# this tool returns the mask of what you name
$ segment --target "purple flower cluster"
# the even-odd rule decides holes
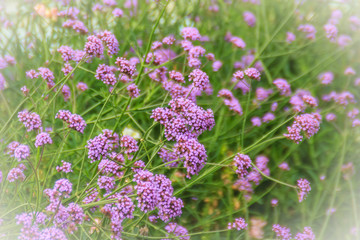
[[[274,224],[272,227],[272,231],[275,232],[276,236],[282,239],[283,240],[290,240],[291,238],[291,234],[290,229],[282,226],[278,224]]]
[[[126,75],[131,78],[134,74],[136,70],[135,64],[134,66],[129,60],[128,60],[122,57],[118,58],[117,58],[115,63],[118,67],[118,70],[122,73]]]
[[[165,136],[169,141],[185,139],[197,137],[203,132],[207,130],[210,131],[215,124],[213,114],[211,110],[209,109],[205,111],[205,110],[198,106],[193,102],[187,99],[181,98],[170,100],[170,109],[166,108],[158,108],[154,109],[151,118],[165,126]]]
[[[104,48],[102,42],[102,40],[98,38],[98,37],[94,35],[90,35],[87,39],[87,42],[85,43],[84,50],[90,57],[97,57],[102,58],[103,56]]]
[[[140,96],[140,90],[138,88],[136,84],[132,83],[133,84],[128,85],[126,89],[127,89],[128,93],[131,98],[138,98],[136,97]]]
[[[88,88],[87,84],[82,82],[79,82],[76,86],[77,89],[83,92],[87,90]]]
[[[299,189],[298,195],[299,201],[300,202],[301,202],[305,199],[307,195],[310,191],[311,189],[309,181],[305,179],[300,179],[297,181],[297,185]]]
[[[103,41],[103,42],[106,46],[108,50],[107,52],[109,56],[116,55],[119,51],[119,45],[118,41],[115,36],[115,35],[110,32],[105,30],[105,31],[98,33],[97,36],[99,39]]]
[[[181,226],[176,223],[170,222],[166,227],[165,225],[165,229],[170,235],[171,236],[176,237],[176,239],[183,240],[189,240],[190,238],[190,236],[185,236],[188,235],[188,231],[185,227]],[[165,239],[163,240],[167,240],[169,239]]]
[[[18,113],[18,118],[20,122],[22,122],[27,129],[28,132],[31,132],[29,131],[40,129],[42,125],[42,122],[39,115],[37,113],[33,112],[29,112],[26,110],[24,110]]]
[[[235,229],[239,231],[243,229],[247,229],[247,225],[248,225],[245,221],[245,219],[241,218],[236,218],[234,222],[232,223],[228,223],[228,229]]]
[[[244,21],[246,22],[248,26],[253,27],[254,27],[256,22],[256,18],[254,14],[253,13],[249,11],[245,11],[243,14]]]
[[[194,69],[189,75],[189,81],[193,81],[194,87],[199,90],[201,91],[205,90],[205,89],[210,82],[209,83],[209,78],[207,74],[204,72],[198,69]]]
[[[356,103],[355,98],[353,94],[347,91],[342,91],[344,92],[337,93],[334,91],[331,92],[331,93],[327,95],[323,95],[322,100],[324,101],[328,101],[332,100],[336,103],[343,106],[347,106],[350,103]]]
[[[260,102],[265,100],[274,92],[270,89],[265,89],[261,87],[258,87],[256,90],[256,99]]]
[[[304,231],[301,233],[297,233],[295,237],[295,240],[315,240],[315,235],[312,231],[311,227],[304,227]]]
[[[72,168],[72,164],[68,162],[66,162],[63,160],[61,160],[62,166],[56,166],[56,170],[59,172],[70,173],[68,172],[72,172],[74,171],[70,168]]]
[[[173,80],[179,83],[185,83],[184,76],[183,77],[182,73],[178,72],[173,70],[174,71],[170,71],[169,73],[169,77]]]
[[[57,50],[61,55],[64,62],[68,62],[72,60],[76,62],[80,62],[80,60],[84,57],[85,53],[85,51],[81,50],[73,50],[71,47],[67,46],[62,46],[57,49]],[[29,77],[33,78],[34,73],[33,72],[29,72]],[[32,70],[30,71],[35,71],[33,70]]]
[[[165,126],[165,136],[170,141],[174,140],[178,142],[174,145],[174,153],[182,159],[184,159],[184,165],[187,169],[187,177],[190,178],[190,175],[197,174],[205,164],[207,158],[204,146],[197,141],[196,137],[206,130],[211,130],[215,123],[212,111],[209,109],[206,111],[188,99],[180,98],[171,100],[169,104],[171,108],[160,108],[154,109],[151,118]]]
[[[280,95],[287,96],[289,96],[291,93],[291,87],[289,83],[284,79],[282,79],[278,78],[273,81],[273,83],[277,88],[280,92]]]
[[[35,147],[39,147],[42,146],[46,144],[52,144],[52,140],[49,133],[45,132],[43,132],[39,133],[36,137],[35,143]]]
[[[115,178],[113,177],[103,176],[99,176],[97,183],[99,187],[99,189],[105,189],[107,193],[111,192],[112,188],[113,190],[115,186]]]
[[[298,30],[302,32],[306,33],[306,38],[311,39],[315,39],[316,32],[317,32],[315,27],[313,25],[309,24],[305,24],[303,25],[299,25]]]
[[[117,81],[117,79],[114,72],[117,69],[114,67],[112,67],[105,64],[100,64],[96,70],[95,78],[99,80],[100,80],[106,84],[111,85],[115,85],[115,84]]]
[[[245,177],[248,173],[247,168],[250,168],[251,166],[251,160],[249,156],[244,154],[237,153],[234,158],[233,163],[236,169],[235,171],[239,176],[240,177]]]
[[[235,98],[230,90],[226,89],[221,89],[223,90],[220,90],[217,96],[220,97],[224,98],[223,99],[224,104],[229,107],[229,109],[233,111],[239,115],[241,116],[243,113],[242,108],[238,100],[238,99]]]
[[[127,196],[117,193],[112,196],[108,198],[111,199],[115,199],[118,201],[114,203],[106,204],[101,210],[101,212],[108,216],[109,216],[111,224],[112,233],[112,237],[115,239],[121,239],[122,225],[123,220],[127,218],[133,218],[133,214],[135,207],[135,206],[131,199]]]
[[[127,154],[133,153],[137,151],[138,151],[139,147],[138,148],[137,142],[133,137],[125,135],[120,138],[120,145],[123,149],[124,147],[124,152]]]
[[[55,118],[63,120],[64,122],[68,124],[68,127],[77,131],[81,133],[83,133],[86,126],[86,122],[85,121],[80,115],[76,114],[72,114],[70,111],[66,110],[58,110],[60,111],[56,114]]]
[[[89,33],[87,28],[83,22],[77,19],[68,19],[67,21],[63,22],[62,26],[65,28],[71,28],[78,33],[83,34]]]
[[[7,154],[11,156],[12,157],[14,157],[19,161],[26,159],[30,156],[30,150],[29,146],[24,144],[20,144],[19,142],[13,141],[7,147]]]
[[[299,143],[303,140],[303,136],[301,134],[302,130],[303,131],[306,137],[309,138],[315,134],[317,133],[320,128],[320,122],[321,120],[318,114],[314,113],[310,114],[303,114],[295,117],[295,119],[293,123],[290,127],[287,128],[288,132],[287,134],[284,134],[284,136],[293,141],[297,143]]]
[[[319,74],[318,78],[321,82],[322,84],[327,85],[332,83],[330,82],[332,82],[334,78],[334,74],[331,72],[326,72]]]
[[[158,216],[162,221],[166,221],[182,214],[183,203],[182,200],[177,198],[173,196],[173,189],[171,185],[171,181],[164,175],[156,175],[146,170],[139,170],[134,176],[133,182],[136,182],[135,190],[137,191],[137,195],[138,207],[144,212],[153,211],[157,206],[158,210]]]
[[[22,181],[26,180],[25,179],[25,176],[22,169],[18,167],[10,169],[9,173],[8,171],[7,179],[9,182],[13,182],[17,180]]]
[[[164,166],[170,167],[174,167],[178,166],[179,162],[176,160],[179,160],[178,157],[175,152],[168,150],[164,148],[161,148],[158,153],[158,154],[163,161],[164,163],[168,163]],[[172,162],[170,163],[168,162]]]
[[[109,152],[116,148],[118,145],[119,141],[119,137],[117,133],[114,133],[110,130],[105,129],[102,133],[92,139],[91,139],[87,141],[87,145],[85,146],[88,150],[88,158],[92,160],[90,161],[93,162],[99,160],[103,157],[107,156]]]
[[[194,27],[185,27],[181,29],[181,35],[184,39],[188,39],[192,41],[199,40],[200,40],[201,36],[198,30]]]

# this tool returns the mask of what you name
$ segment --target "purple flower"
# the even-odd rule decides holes
[[[34,112],[29,112],[26,110],[24,110],[18,113],[18,118],[20,122],[22,122],[27,129],[28,132],[41,128],[42,124],[42,122],[39,115]]]
[[[287,32],[286,35],[286,40],[289,44],[296,40],[296,38],[295,34],[291,32]]]
[[[128,154],[138,151],[139,147],[138,148],[137,142],[133,137],[125,135],[120,138],[120,146],[123,148],[125,148],[125,153]]]
[[[318,78],[321,82],[322,84],[326,85],[330,84],[333,80],[334,78],[334,74],[331,72],[325,72],[320,74],[319,74]]]
[[[170,167],[174,167],[178,166],[179,162],[180,161],[175,161],[178,160],[178,156],[175,153],[164,148],[161,148],[158,153],[161,159],[162,159],[164,163],[173,162],[165,165],[166,166]]]
[[[266,112],[262,118],[262,122],[264,123],[267,123],[274,120],[275,119],[275,115],[273,113],[269,112],[267,114]]]
[[[241,105],[240,105],[239,101],[235,98],[230,90],[226,89],[219,90],[218,97],[222,97],[225,105],[229,107],[229,109],[233,111],[239,115],[241,116],[243,114]]]
[[[62,46],[57,49],[57,50],[61,55],[64,62],[69,62],[67,61],[73,60],[74,51],[71,47],[67,46]],[[33,75],[33,73],[29,73],[30,76],[34,76]],[[30,71],[35,71],[33,70],[32,70]],[[30,77],[32,78],[34,77]]]
[[[283,240],[289,240],[291,239],[291,235],[290,230],[289,228],[283,227],[278,224],[274,224],[272,228],[272,231],[275,232],[276,236],[282,239]]]
[[[254,14],[253,13],[249,11],[245,11],[243,14],[244,21],[246,22],[248,26],[253,27],[254,27],[256,22],[256,18]]]
[[[207,159],[206,151],[204,145],[200,144],[197,139],[191,138],[184,141],[181,141],[177,142],[174,146],[175,152],[180,158],[184,158],[184,165],[187,170],[187,178],[192,178],[189,176],[196,174],[198,174],[200,171],[204,166]]]
[[[85,146],[88,150],[88,158],[92,160],[90,161],[93,162],[99,160],[103,157],[107,155],[110,151],[117,147],[119,139],[118,135],[110,130],[105,129],[102,134],[100,134],[92,139],[87,140],[87,145]]]
[[[261,87],[258,87],[256,90],[256,99],[259,101],[263,101],[267,99],[273,92],[271,89],[265,89]]]
[[[170,71],[169,73],[169,77],[173,80],[180,83],[185,83],[184,76],[183,77],[182,73],[178,72],[173,70],[174,71]]]
[[[94,35],[88,36],[86,44],[85,42],[84,51],[91,57],[99,57],[99,58],[103,57],[104,48],[102,43],[101,39],[100,39]]]
[[[115,36],[115,35],[110,32],[105,30],[105,31],[98,33],[96,36],[103,41],[103,43],[107,46],[108,50],[107,52],[109,56],[118,54],[119,49],[119,45],[118,41]]]
[[[52,140],[49,133],[45,132],[42,132],[40,133],[36,136],[35,147],[39,147],[44,145],[47,144],[52,144]]]
[[[55,117],[56,118],[60,119],[67,123],[69,128],[73,129],[81,133],[83,133],[86,126],[86,122],[84,120],[80,115],[76,114],[72,114],[70,111],[66,110],[59,110]]]
[[[201,36],[198,30],[194,27],[185,27],[181,29],[181,35],[184,39],[188,39],[193,41],[196,40],[200,40]]]
[[[319,118],[316,114],[312,113],[314,114],[303,114],[295,117],[295,121],[293,122],[292,126],[287,128],[288,130],[288,134],[284,134],[284,136],[291,140],[292,140],[297,143],[301,142],[303,138],[302,134],[301,136],[301,131],[303,131],[306,137],[309,138],[318,132],[318,131],[320,127],[320,120]]]
[[[289,83],[284,79],[282,79],[278,78],[273,81],[273,83],[277,88],[280,92],[280,95],[287,96],[289,96],[291,93],[291,88]]]
[[[16,180],[24,181],[25,180],[25,176],[22,169],[18,168],[11,168],[7,176],[7,180],[10,182],[14,182]]]
[[[222,66],[223,65],[221,61],[214,61],[212,65],[212,66],[214,72],[220,71],[219,70]]]
[[[176,40],[173,35],[170,35],[168,36],[164,38],[163,37],[162,43],[168,45],[172,45],[175,41]]]
[[[190,238],[190,236],[185,236],[189,234],[188,233],[187,229],[182,226],[181,226],[176,223],[170,222],[166,227],[165,225],[165,230],[171,235],[169,236],[174,236],[181,240],[189,240]]]
[[[315,39],[316,29],[313,25],[307,24],[303,25],[299,25],[298,30],[303,32],[306,33],[306,38],[311,39]]]
[[[189,81],[193,81],[194,85],[194,87],[200,90],[201,91],[203,91],[209,83],[209,79],[208,75],[204,72],[198,69],[194,69],[189,75]]]
[[[138,98],[136,97],[140,96],[140,90],[138,88],[136,84],[132,83],[133,84],[128,85],[126,89],[127,89],[128,93],[131,98]]]
[[[114,67],[108,66],[104,64],[100,64],[96,70],[95,78],[99,80],[100,80],[106,84],[111,85],[115,85],[115,84],[117,81],[114,71],[115,70]]]
[[[274,198],[275,199],[271,199],[271,203],[272,207],[274,207],[278,206],[278,199]]]
[[[243,177],[247,175],[248,173],[247,168],[250,168],[251,166],[251,160],[249,156],[244,154],[237,153],[234,158],[233,164],[236,168],[236,170],[235,172],[240,176],[238,177]]]
[[[83,92],[87,90],[88,88],[87,84],[82,82],[79,82],[76,86],[77,89]]]
[[[62,164],[62,166],[56,166],[56,170],[59,172],[70,173],[68,172],[73,172],[72,168],[71,170],[72,164],[68,162],[66,162],[63,160],[61,160]]]
[[[115,63],[119,68],[118,70],[122,73],[130,77],[131,78],[134,74],[136,70],[136,67],[126,59],[122,57],[121,58],[117,58]]]
[[[29,146],[23,144],[19,145],[19,146],[15,148],[14,153],[14,157],[19,161],[27,159],[30,155],[30,150]]]
[[[289,171],[290,169],[289,165],[285,162],[283,162],[277,166],[279,167],[279,168],[285,171]]]
[[[72,191],[72,183],[67,179],[63,178],[56,181],[54,185],[54,189],[53,190],[57,191],[66,198],[68,198],[70,195]]]
[[[232,36],[230,40],[231,43],[235,46],[241,49],[244,49],[246,47],[246,43],[243,41],[244,40],[238,37]]]
[[[50,239],[55,240],[66,240],[67,238],[63,231],[62,231],[54,226],[52,227],[46,228],[41,231],[40,233],[39,240],[46,240]]]
[[[247,76],[251,79],[253,79],[259,81],[260,79],[261,73],[255,68],[249,68],[244,71],[244,72],[246,76]]]
[[[68,101],[70,98],[71,94],[70,87],[66,85],[64,85],[61,91],[63,95],[64,99],[64,101]]]
[[[114,190],[115,184],[115,178],[113,177],[103,176],[99,176],[97,183],[100,189],[104,189],[107,191],[105,192],[110,192],[113,188]]]
[[[307,195],[310,191],[311,189],[309,181],[305,179],[300,179],[297,181],[297,185],[299,189],[298,195],[299,201],[300,202],[301,202],[305,199]]]
[[[235,229],[239,231],[243,229],[247,229],[247,222],[246,224],[245,219],[241,218],[236,218],[234,222],[232,223],[228,223],[228,229]]]
[[[115,8],[112,12],[112,13],[114,16],[119,18],[123,16],[123,10],[119,8]]]
[[[262,122],[261,123],[261,118],[259,117],[252,117],[251,120],[253,126],[257,126],[257,127],[261,126]]]
[[[295,237],[295,240],[315,240],[315,235],[312,231],[311,227],[304,227],[304,229],[303,233],[297,233]]]

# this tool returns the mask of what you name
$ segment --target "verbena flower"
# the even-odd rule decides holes
[[[248,225],[245,221],[245,219],[241,218],[236,218],[234,222],[230,223],[228,223],[228,229],[235,229],[239,231],[245,229],[247,229],[247,225]]]
[[[238,177],[243,177],[247,175],[248,173],[247,169],[251,167],[251,160],[249,156],[248,155],[237,153],[239,154],[236,154],[233,161],[233,165],[234,165],[236,169],[235,172],[240,176]]]
[[[39,115],[37,113],[33,112],[29,112],[26,110],[24,110],[18,113],[18,117],[19,121],[23,123],[27,130],[29,132],[33,130],[36,130],[41,128],[42,124],[42,122]]]
[[[299,201],[300,202],[301,202],[305,199],[307,195],[310,191],[311,189],[309,181],[305,179],[300,179],[297,181],[297,185],[299,189],[298,193]]]
[[[52,144],[52,140],[49,133],[45,132],[43,132],[39,133],[36,137],[35,143],[35,147],[39,147],[42,146],[46,144]]]
[[[290,240],[291,238],[291,234],[290,229],[282,226],[278,224],[274,224],[272,227],[272,231],[275,232],[276,236],[282,239],[283,240]]]

